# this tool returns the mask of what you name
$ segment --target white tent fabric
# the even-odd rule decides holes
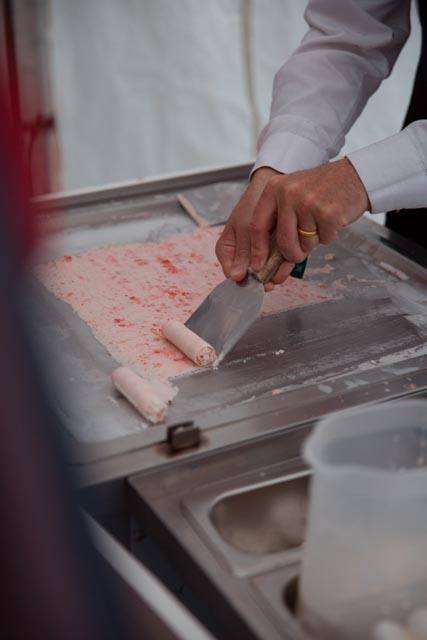
[[[191,169],[247,162],[254,157],[255,130],[267,121],[274,73],[299,42],[306,28],[303,17],[306,0],[99,0],[51,0],[52,75],[62,160],[62,188],[72,189]],[[399,130],[405,113],[418,57],[420,38],[418,20],[414,17],[412,34],[391,76],[373,98],[347,138],[345,151],[363,146]]]

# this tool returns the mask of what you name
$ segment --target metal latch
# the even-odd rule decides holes
[[[169,426],[167,430],[167,441],[172,451],[179,451],[198,446],[200,443],[200,428],[193,423],[193,421],[187,421],[179,424]]]

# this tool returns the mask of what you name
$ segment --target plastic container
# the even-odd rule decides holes
[[[417,640],[427,640],[427,607],[422,609],[418,609],[412,612],[411,613],[408,619],[408,625],[411,632],[416,635]]]
[[[315,472],[311,487],[307,535],[303,558],[300,590],[299,615],[303,624],[317,638],[348,640],[358,640],[369,637],[369,633],[378,621],[388,618],[405,622],[410,611],[427,603],[427,401],[410,400],[383,404],[335,414],[321,421],[305,445],[304,456]]]

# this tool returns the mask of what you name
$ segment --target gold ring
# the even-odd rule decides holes
[[[298,234],[304,237],[313,237],[317,236],[317,231],[309,231],[302,229],[299,227],[297,227]]]

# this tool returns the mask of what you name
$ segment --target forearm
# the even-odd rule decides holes
[[[427,207],[427,120],[421,120],[411,124],[400,132],[388,138],[349,154],[348,158],[356,170],[365,187],[370,200],[372,213],[384,212],[404,208],[410,209]]]
[[[409,32],[409,0],[372,0],[363,4],[349,0],[311,0],[306,11],[306,19],[310,28],[300,46],[275,76],[270,121],[261,134],[259,141],[259,152],[254,168],[269,166],[283,173],[314,167],[334,157],[342,147],[347,132],[359,115],[371,95],[389,74]]]

